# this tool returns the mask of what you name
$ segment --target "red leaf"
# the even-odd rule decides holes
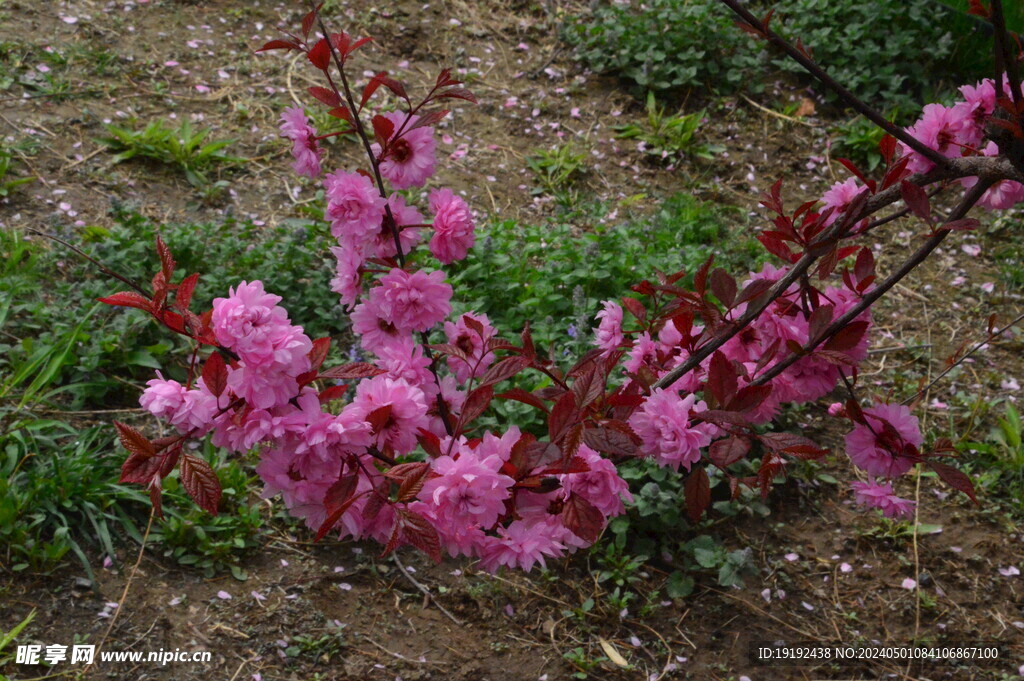
[[[702,466],[693,470],[686,478],[684,484],[684,494],[689,518],[694,523],[698,522],[711,501],[709,478],[705,470]]]
[[[303,19],[301,26],[304,38],[308,36],[316,20],[318,10],[322,7],[323,3],[319,3],[317,7],[306,14]]]
[[[717,466],[723,469],[745,457],[750,450],[751,446],[751,442],[748,438],[736,436],[720,440],[713,442],[709,448],[708,455],[710,460]]]
[[[358,479],[358,473],[350,473],[346,475],[342,475],[327,491],[323,502],[327,512],[327,516],[319,528],[314,540],[318,542],[335,526],[342,516],[360,496],[354,494],[357,487]]]
[[[326,72],[329,68],[331,57],[330,47],[326,39],[321,38],[307,54],[309,61],[317,68]]]
[[[505,392],[496,395],[495,397],[503,399],[510,399],[531,405],[548,413],[548,407],[541,399],[531,393],[519,388],[514,388]]]
[[[429,457],[436,458],[442,456],[439,437],[426,429],[420,428],[416,438]]]
[[[401,502],[408,502],[413,500],[421,490],[431,469],[428,462],[413,462],[395,465],[383,475],[399,484],[397,499]]]
[[[626,296],[621,298],[624,307],[638,320],[642,322],[647,318],[647,310],[639,300]]]
[[[333,117],[344,120],[354,125],[354,120],[348,107],[343,105],[330,110],[327,114]]]
[[[326,404],[331,401],[343,398],[348,386],[344,385],[335,385],[326,388],[318,393],[318,399],[321,404]]]
[[[887,165],[891,164],[893,156],[897,147],[897,141],[893,135],[886,133],[880,141],[878,146],[881,154]]]
[[[901,195],[913,214],[926,222],[930,225],[933,223],[929,200],[927,195],[923,188],[913,183],[903,180],[900,184]]]
[[[557,442],[564,436],[572,422],[577,415],[576,398],[571,392],[565,392],[559,399],[554,406],[551,411],[548,425],[549,437],[552,442]]]
[[[365,378],[387,373],[385,370],[364,362],[356,362],[330,368],[320,374],[318,378],[325,379],[338,379],[345,380]]]
[[[563,523],[570,531],[585,541],[592,543],[598,539],[604,524],[604,516],[593,504],[578,494],[571,493],[564,503],[561,515]]]
[[[459,420],[460,430],[464,430],[467,425],[471,423],[478,417],[485,412],[494,396],[493,389],[490,385],[475,388],[468,396],[462,409]]]
[[[145,459],[155,456],[156,450],[152,443],[136,429],[118,421],[114,421],[114,425],[116,426],[122,446],[131,453]]]
[[[574,381],[571,387],[572,392],[576,398],[576,402],[581,409],[585,409],[593,402],[604,393],[605,383],[605,378],[597,364],[591,364],[588,369],[581,373]]]
[[[400,529],[400,540],[404,543],[411,545],[427,554],[436,563],[441,562],[441,553],[440,540],[436,530],[423,516],[407,509],[396,509],[398,516],[397,525]]]
[[[342,52],[346,58],[362,46],[374,40],[372,37],[364,37],[359,39],[358,39]]]
[[[279,49],[294,50],[298,50],[302,48],[294,42],[277,39],[275,39],[264,44],[260,49],[256,50],[257,54],[259,52]]]
[[[468,89],[462,88],[451,88],[435,96],[433,99],[438,100],[448,98],[455,98],[468,101],[474,104],[478,103],[476,98]]]
[[[773,450],[794,455],[803,459],[816,459],[828,453],[828,449],[822,448],[808,438],[790,433],[777,432],[779,433],[766,433],[757,435],[758,440]]]
[[[871,322],[863,321],[853,321],[848,324],[825,343],[824,349],[830,351],[838,351],[845,352],[850,350],[857,346],[863,338]]]
[[[368,82],[364,88],[361,96],[359,108],[362,109],[383,83],[383,78],[387,78],[387,72],[385,71],[377,74]]]
[[[212,515],[217,515],[219,502],[222,494],[222,490],[216,474],[206,461],[186,453],[181,459],[180,468],[180,477],[183,487],[198,505]]]
[[[583,442],[589,447],[597,451],[616,456],[636,456],[638,451],[637,443],[628,434],[616,429],[601,426],[594,428],[588,428],[583,431]]]
[[[503,381],[513,376],[530,365],[530,360],[521,356],[505,357],[490,367],[486,373],[481,377],[480,382],[481,386],[490,385]]]
[[[737,293],[737,284],[734,278],[725,270],[721,268],[717,268],[711,273],[710,280],[711,289],[716,298],[728,309],[732,309]]]
[[[926,460],[926,465],[938,474],[942,480],[955,489],[964,493],[973,501],[977,504],[979,503],[976,497],[973,483],[969,477],[954,467],[931,460]]]
[[[222,395],[227,386],[228,372],[224,359],[219,352],[214,352],[209,357],[205,363],[202,372],[202,376],[204,383],[209,391],[216,397]]]
[[[200,276],[197,272],[186,277],[179,285],[175,295],[175,307],[183,312],[187,311],[190,306],[192,297]]]
[[[372,119],[372,124],[376,141],[384,148],[394,132],[394,124],[388,119],[381,115],[375,115]]]
[[[574,457],[578,451],[581,444],[584,430],[582,424],[576,424],[568,430],[562,442],[562,451],[563,457]]]
[[[329,351],[331,341],[329,337],[323,337],[317,339],[312,342],[312,348],[308,354],[310,361],[312,371],[318,371],[325,360]]]
[[[757,407],[769,397],[772,390],[770,383],[769,385],[751,386],[747,386],[740,389],[733,398],[725,406],[729,411],[742,412],[748,411]]]
[[[721,352],[717,350],[712,356],[708,373],[707,386],[720,407],[730,402],[737,392],[738,382],[735,365]]]
[[[387,404],[368,413],[365,419],[371,426],[373,433],[378,433],[386,426],[392,415],[392,404]]]
[[[449,110],[443,109],[429,111],[420,115],[418,119],[407,128],[406,132],[423,127],[432,126],[438,123],[448,115]]]
[[[158,477],[163,463],[163,457],[152,456],[148,457],[133,453],[126,459],[121,468],[120,483],[131,483],[144,485],[149,485],[154,477]]]
[[[153,309],[152,302],[147,298],[135,292],[120,292],[110,296],[97,299],[101,302],[109,305],[136,308],[152,313]]]
[[[331,89],[319,86],[312,86],[308,88],[309,94],[322,103],[329,107],[335,108],[342,106],[340,97]]]

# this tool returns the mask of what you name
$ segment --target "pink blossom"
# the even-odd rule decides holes
[[[563,533],[564,528],[546,523],[528,523],[522,520],[512,521],[508,527],[498,527],[498,537],[485,536],[481,552],[481,567],[490,572],[495,572],[502,566],[522,569],[528,573],[536,563],[546,568],[545,557],[556,557],[563,554],[565,547],[556,536]]]
[[[426,126],[410,129],[419,120],[419,116],[410,116],[403,112],[396,111],[384,114],[384,118],[388,119],[394,126],[394,132],[398,133],[400,128],[405,128],[397,138],[392,137],[388,142],[386,154],[382,157],[380,144],[372,144],[372,150],[380,162],[380,174],[390,181],[396,190],[422,186],[434,172],[436,143],[433,136],[434,128]]]
[[[1019,203],[1024,202],[1024,185],[1011,180],[1000,180],[983,193],[978,202],[979,205],[990,210],[1006,210]],[[993,157],[999,154],[998,144],[991,140],[982,151],[983,155]],[[961,184],[968,189],[974,186],[977,182],[978,177],[967,177],[960,180]]]
[[[292,141],[293,169],[298,174],[314,178],[318,177],[321,172],[321,165],[322,151],[319,147],[316,139],[317,133],[314,127],[309,123],[304,111],[301,107],[286,108],[281,117],[281,134]]]
[[[613,301],[603,301],[603,310],[597,313],[596,318],[600,320],[599,326],[595,328],[595,345],[603,350],[605,354],[609,354],[619,347],[624,341],[624,336],[622,331],[623,311],[619,304]]]
[[[216,298],[213,302],[212,326],[218,342],[242,356],[261,357],[272,355],[281,333],[290,327],[286,311],[277,304],[282,298],[265,292],[262,282],[257,280],[250,283],[243,281],[236,287],[229,290],[229,298]]]
[[[449,189],[432,190],[429,200],[430,209],[434,216],[433,226],[435,230],[430,242],[430,251],[441,263],[448,264],[465,258],[469,249],[475,242],[474,223],[469,208],[464,200]]]
[[[381,196],[371,180],[364,175],[339,171],[326,175],[324,182],[327,203],[326,216],[331,222],[331,233],[341,241],[359,245],[376,236],[381,228],[386,200]]]
[[[602,457],[595,451],[585,444],[580,446],[577,455],[590,467],[588,472],[558,475],[566,495],[577,494],[591,503],[606,517],[617,516],[625,511],[623,500],[629,502],[633,500],[628,488],[628,484],[620,477],[614,464],[609,460]]]
[[[641,439],[643,452],[652,457],[661,465],[678,469],[682,467],[688,471],[701,457],[701,448],[709,445],[716,428],[709,424],[689,424],[693,414],[706,410],[706,404],[702,401],[698,402],[695,395],[690,394],[683,398],[677,393],[655,388],[640,409],[630,417],[629,424]]]
[[[394,268],[379,280],[379,285],[370,289],[368,302],[378,317],[392,324],[401,332],[414,331],[426,331],[444,319],[451,311],[450,300],[453,292],[451,286],[444,282],[444,273],[440,271],[428,272],[420,270],[410,273],[398,268]]]
[[[377,308],[364,302],[356,305],[351,314],[352,332],[359,337],[361,346],[369,352],[375,352],[391,340],[403,336],[406,332],[399,331],[395,325],[379,316]]]
[[[856,424],[851,432],[845,436],[846,451],[853,463],[871,475],[882,477],[897,477],[909,471],[915,462],[913,458],[923,441],[917,417],[913,416],[906,405],[879,403],[863,410],[867,424]]]
[[[394,379],[403,379],[411,385],[419,386],[423,389],[434,382],[430,369],[430,360],[424,356],[423,347],[409,335],[391,338],[374,352],[378,357],[376,364],[387,371],[386,375]]]
[[[626,360],[623,365],[626,371],[634,375],[638,373],[641,367],[646,365],[649,368],[653,368],[657,362],[658,344],[652,340],[649,333],[645,331],[637,340],[633,347],[629,352],[629,359]]]
[[[495,336],[496,332],[485,314],[467,313],[460,316],[455,323],[445,322],[444,326],[447,342],[461,349],[469,357],[469,362],[458,357],[448,356],[448,368],[454,373],[459,383],[464,383],[472,377],[482,376],[494,361],[496,355],[485,347],[486,343]],[[467,323],[467,318],[482,325],[482,334],[471,328]]]
[[[362,292],[362,277],[359,270],[364,261],[359,252],[355,248],[331,247],[330,249],[336,258],[336,275],[330,282],[331,290],[339,294],[342,304],[348,306],[353,305],[358,299]]]
[[[932,103],[925,106],[921,118],[906,131],[926,146],[949,158],[961,156],[966,123],[972,112],[965,103],[950,107]],[[911,158],[906,169],[912,173],[926,172],[934,168],[934,163],[911,149],[901,142],[900,146],[904,155],[910,154]]]
[[[831,207],[833,211],[824,222],[825,226],[830,226],[840,218],[854,199],[861,193],[867,191],[865,187],[860,184],[856,178],[850,178],[843,182],[837,182],[821,196],[822,205],[822,212]],[[861,221],[854,227],[854,231],[861,229],[867,224],[867,219]]]
[[[443,522],[452,523],[458,526],[474,523],[487,527],[492,526],[505,511],[505,502],[515,481],[510,477],[498,472],[503,462],[497,455],[479,457],[475,451],[467,446],[460,446],[454,456],[442,456],[431,461],[431,469],[436,476],[427,480],[418,496],[421,500],[434,505],[436,516]]]
[[[884,515],[889,518],[908,517],[912,515],[915,505],[914,501],[901,498],[895,495],[891,484],[885,483],[879,484],[856,481],[851,484],[857,503],[863,505],[881,510]]]
[[[400,194],[394,193],[386,200],[399,231],[399,240],[403,254],[407,254],[419,243],[421,236],[419,225],[423,224],[424,219],[421,213],[413,206],[407,205],[404,197]],[[373,244],[375,252],[378,257],[395,257],[397,253],[393,232],[384,220]]]
[[[438,402],[443,401],[450,423],[454,423],[461,412],[466,396],[465,391],[459,391],[455,378],[451,376],[445,376],[440,381],[440,385],[435,384],[424,386],[424,390],[430,393],[428,399],[428,416],[429,422],[427,429],[439,437],[445,437],[447,433]]]
[[[158,371],[158,378],[152,379],[147,382],[147,386],[139,400],[141,406],[156,417],[163,419],[170,419],[181,406],[187,389],[177,381],[165,379],[164,380]]]
[[[197,388],[184,392],[182,403],[171,418],[171,423],[183,433],[195,432],[205,434],[208,430],[219,411],[218,398],[208,391],[202,379],[198,379]]]
[[[375,442],[379,446],[390,445],[398,454],[407,454],[416,446],[418,429],[427,425],[427,407],[423,391],[402,379],[392,379],[386,376],[378,376],[371,379],[365,379],[357,385],[355,398],[352,404],[366,417],[376,410],[386,407],[390,407],[386,422],[374,432]]]

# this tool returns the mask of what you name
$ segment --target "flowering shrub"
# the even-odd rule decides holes
[[[416,104],[403,84],[381,71],[357,93],[345,65],[352,53],[370,40],[327,31],[316,8],[304,18],[300,34],[268,43],[262,50],[302,51],[330,87],[310,87],[310,95],[347,123],[367,153],[367,168],[335,170],[322,178],[338,273],[331,285],[351,314],[352,328],[373,360],[325,368],[330,339],[311,339],[260,281],[241,281],[200,315],[189,309],[198,274],[175,283],[175,261],[166,243],[156,240],[162,266],[148,292],[140,287],[102,299],[105,303],[138,308],[197,344],[186,383],[155,377],[142,395],[141,404],[179,434],[151,441],[129,426],[117,424],[128,457],[121,480],[145,485],[159,509],[161,481],[177,466],[184,487],[202,507],[215,514],[221,492],[215,471],[185,448],[186,441],[210,435],[215,445],[239,452],[260,447],[259,473],[267,496],[281,495],[287,508],[317,533],[378,540],[388,552],[409,544],[440,560],[442,553],[476,557],[485,569],[532,566],[591,545],[630,498],[615,464],[638,456],[686,473],[685,502],[690,517],[699,518],[710,503],[709,466],[719,469],[735,494],[745,485],[766,494],[789,460],[821,458],[827,451],[802,435],[764,430],[785,403],[815,402],[842,385],[850,397],[829,411],[854,423],[845,443],[851,462],[874,480],[853,483],[857,501],[892,515],[906,514],[913,503],[894,496],[888,481],[923,463],[953,487],[974,497],[970,479],[940,460],[953,450],[946,440],[927,447],[909,407],[883,401],[863,409],[856,393],[857,365],[867,357],[872,304],[952,232],[976,225],[965,213],[977,202],[994,209],[1024,198],[1020,158],[1003,152],[1020,138],[1021,87],[981,82],[953,107],[928,106],[918,124],[883,138],[884,178],[875,182],[846,162],[856,177],[832,188],[820,201],[785,210],[779,181],[762,199],[773,225],[757,237],[780,262],[738,280],[709,260],[694,274],[692,291],[678,285],[686,273],[660,273],[633,286],[630,295],[603,303],[592,349],[566,371],[538,352],[527,324],[513,343],[482,314],[451,315],[453,290],[440,267],[465,258],[474,241],[474,224],[467,204],[449,189],[433,189],[426,202],[432,223],[398,190],[423,187],[436,168],[432,127],[445,117],[444,99],[476,99],[445,69]],[[879,280],[871,250],[855,241],[891,220],[870,216],[899,200],[930,229],[923,246],[889,276]],[[544,413],[547,432],[484,431],[473,424],[496,399],[520,401]],[[296,173],[321,176],[317,134],[300,110],[286,110],[281,134],[292,142]],[[946,219],[934,217],[924,187],[957,188],[956,179],[968,189]],[[545,375],[549,386],[533,392],[497,387],[523,371]],[[756,34],[808,58],[731,0],[727,0]],[[370,115],[367,109],[382,86],[402,103],[400,110]],[[753,452],[761,456],[756,476],[738,478],[729,468]]]

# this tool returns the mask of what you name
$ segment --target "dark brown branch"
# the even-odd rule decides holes
[[[826,73],[824,69],[802,51],[772,31],[737,0],[720,0],[768,41],[782,50],[791,58],[802,66],[816,79],[839,96],[845,103],[915,151],[921,154],[942,168],[949,160],[937,151],[923,144],[911,135],[889,121],[878,111],[863,101]]]

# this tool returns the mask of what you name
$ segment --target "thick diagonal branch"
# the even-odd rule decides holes
[[[889,121],[879,112],[859,98],[832,77],[819,65],[804,52],[772,31],[759,19],[736,0],[720,0],[769,42],[779,48],[791,58],[802,66],[816,79],[839,96],[845,103],[915,151],[921,154],[941,167],[947,165],[949,160],[937,151],[923,144],[911,135]]]

